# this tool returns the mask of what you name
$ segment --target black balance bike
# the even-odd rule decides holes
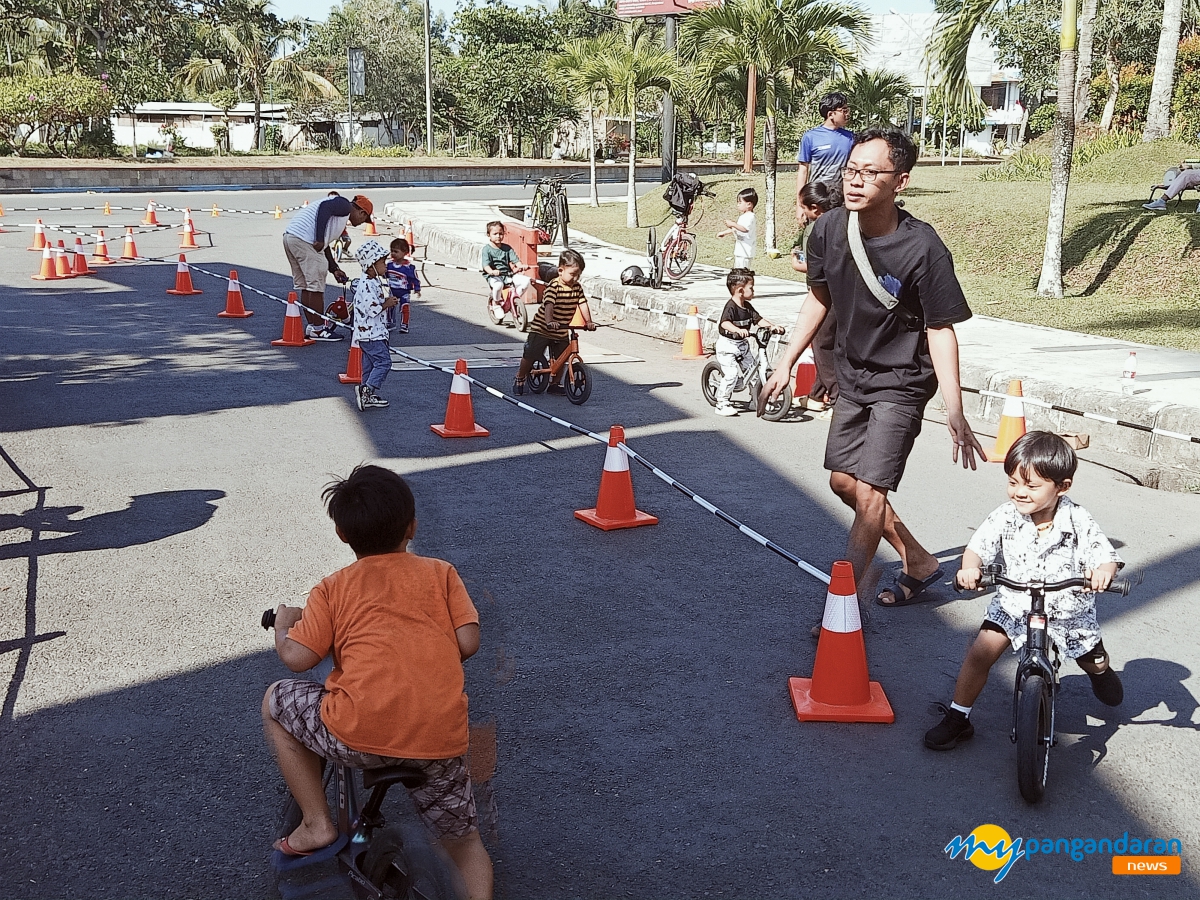
[[[984,566],[980,589],[1001,585],[1030,594],[1032,607],[1026,617],[1027,637],[1016,670],[1011,741],[1017,745],[1017,777],[1021,795],[1029,804],[1038,803],[1044,795],[1048,774],[1049,751],[1057,742],[1055,734],[1055,700],[1059,685],[1060,651],[1048,635],[1045,597],[1047,593],[1075,587],[1088,588],[1092,582],[1084,578],[1073,578],[1055,582],[1018,582],[1005,577],[1001,565]],[[1106,591],[1127,596],[1130,589],[1129,581],[1113,581]]]
[[[339,837],[330,847],[308,856],[292,857],[273,850],[271,863],[283,899],[349,897],[359,900],[381,900],[386,897],[407,900],[465,900],[466,891],[457,868],[441,848],[433,845],[418,823],[387,826],[381,807],[389,788],[398,782],[410,790],[424,785],[427,776],[418,768],[400,765],[362,771],[362,789],[371,793],[362,806],[353,767],[327,763],[323,772],[327,795],[333,785]],[[299,825],[303,814],[290,792],[286,792],[277,838],[287,836]],[[276,611],[265,610],[260,621],[264,630],[274,627]]]

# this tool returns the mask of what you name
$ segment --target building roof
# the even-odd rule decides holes
[[[136,114],[185,115],[224,115],[224,110],[210,103],[198,102],[152,101],[138,104],[135,108]],[[291,106],[286,103],[265,103],[260,106],[262,119],[285,119]],[[254,103],[240,103],[229,110],[229,114],[235,116],[254,116]]]
[[[926,82],[925,51],[939,17],[935,12],[900,15],[871,15],[874,42],[861,55],[860,64],[865,69],[880,69],[905,76],[913,86],[918,97],[922,94]],[[970,42],[967,59],[967,73],[972,86],[981,87],[1001,82],[1022,80],[1018,70],[1002,67],[997,63],[995,49],[977,28]]]

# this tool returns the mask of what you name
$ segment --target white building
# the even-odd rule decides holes
[[[228,124],[230,149],[238,151],[248,151],[255,148],[254,109],[253,103],[240,103],[226,113],[220,108],[208,103],[174,102],[148,102],[135,106],[135,115],[114,111],[111,124],[117,145],[133,146],[135,142],[141,145],[166,148],[167,138],[161,130],[163,126],[172,127],[187,146],[199,149],[213,149],[217,146],[212,127]],[[263,125],[275,125],[284,129],[284,142],[296,129],[287,123],[288,104],[262,104],[261,119]]]
[[[969,45],[967,57],[967,76],[989,110],[982,133],[966,135],[964,146],[980,154],[992,155],[994,141],[1001,137],[1009,147],[1017,143],[1024,113],[1019,100],[1022,77],[1018,70],[999,66],[992,44],[977,29]],[[937,13],[872,16],[874,43],[860,58],[863,69],[881,69],[905,76],[914,87],[915,101],[914,119],[919,118],[921,98],[928,95],[930,88],[925,52],[938,18]],[[926,126],[930,134],[941,129],[942,123],[927,117]],[[952,135],[950,141],[957,144],[958,135]]]

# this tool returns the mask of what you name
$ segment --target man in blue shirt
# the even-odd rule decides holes
[[[850,112],[849,101],[844,93],[832,92],[825,95],[819,103],[819,111],[824,121],[821,125],[811,129],[804,134],[799,147],[797,174],[797,221],[803,225],[805,221],[800,211],[799,193],[808,182],[822,181],[832,183],[841,189],[841,171],[848,159],[855,135],[846,128]]]

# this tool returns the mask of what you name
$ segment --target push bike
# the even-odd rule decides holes
[[[325,762],[323,775],[327,796],[333,788],[339,837],[327,848],[309,856],[291,857],[275,849],[270,860],[282,897],[346,896],[364,900],[399,898],[406,900],[466,900],[466,890],[458,870],[445,852],[432,844],[420,825],[412,822],[389,826],[382,813],[382,805],[389,788],[398,783],[411,790],[421,787],[427,781],[424,771],[404,764],[361,771],[362,790],[371,792],[362,805],[353,767]],[[286,837],[299,826],[303,814],[289,791],[283,806],[277,837]],[[269,629],[275,625],[275,610],[267,609],[261,617],[262,628]]]
[[[1018,582],[1003,576],[1003,566],[995,564],[983,567],[980,589],[999,585],[1031,594],[1031,608],[1026,617],[1027,639],[1018,662],[1015,680],[1011,739],[1017,748],[1017,779],[1021,795],[1030,805],[1043,799],[1047,781],[1050,748],[1057,743],[1055,735],[1055,701],[1059,686],[1060,650],[1049,636],[1045,597],[1047,593],[1075,587],[1090,588],[1090,579],[1073,578],[1055,582]],[[1127,596],[1131,587],[1129,581],[1113,581],[1106,591]]]
[[[752,332],[750,344],[752,360],[747,360],[735,383],[734,393],[748,389],[752,406],[758,402],[763,387],[773,372],[768,362],[768,348],[772,340],[776,338],[768,327],[760,327]],[[701,374],[701,386],[705,399],[714,408],[717,404],[717,390],[724,375],[720,365],[715,359],[709,361],[704,367]],[[786,417],[791,407],[792,391],[790,384],[774,398],[763,405],[762,417],[775,423]]]
[[[532,316],[521,294],[512,283],[508,283],[502,288],[499,302],[493,302],[490,293],[487,300],[488,314],[494,324],[499,325],[504,324],[507,318],[511,318],[513,325],[521,332],[527,332]]]
[[[687,212],[676,213],[674,224],[668,231],[659,247],[657,271],[659,282],[656,286],[660,286],[662,276],[667,276],[675,280],[680,280],[689,274],[696,260],[698,252],[698,244],[696,234],[689,230],[689,218],[694,207],[689,207]],[[698,196],[714,198],[714,193],[702,190]]]
[[[559,176],[544,176],[537,182],[530,209],[534,225],[548,235],[548,243],[553,244],[557,239],[565,249],[569,246],[568,224],[570,220],[568,200],[564,185],[578,179],[579,175]]]
[[[351,238],[347,232],[343,232],[339,237],[335,239],[331,247],[331,250],[337,262],[343,262],[351,258]]]
[[[578,335],[575,329],[571,327],[569,341],[562,354],[553,360],[549,358],[549,350],[544,351],[542,359],[537,362],[526,377],[526,385],[533,394],[540,394],[546,391],[551,384],[559,384],[560,380],[568,400],[575,405],[581,405],[589,398],[592,388],[592,380],[584,363],[579,354]]]

